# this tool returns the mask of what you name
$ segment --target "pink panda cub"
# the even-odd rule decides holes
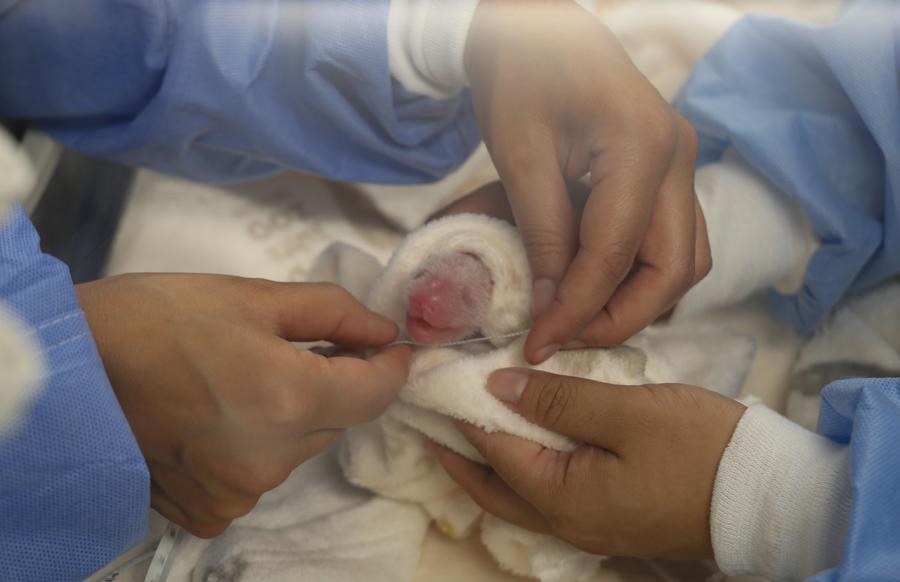
[[[424,346],[439,346],[477,337],[496,338],[495,345],[510,343],[499,337],[527,330],[530,324],[531,278],[524,249],[515,227],[501,220],[474,214],[458,214],[432,222],[409,235],[393,256],[368,296],[366,303],[374,310],[388,316],[404,328],[409,339]]]

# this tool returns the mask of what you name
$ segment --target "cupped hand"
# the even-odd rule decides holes
[[[381,347],[394,339],[398,330],[393,323],[367,310],[340,287],[321,284],[285,284],[212,275],[127,275],[78,286],[79,299],[86,314],[117,397],[147,461],[151,475],[151,497],[153,508],[200,537],[213,537],[225,529],[232,520],[251,511],[262,494],[284,481],[293,469],[328,446],[343,428],[373,419],[391,402],[407,377],[410,353],[406,347],[385,348],[367,359],[356,357],[325,357],[296,347],[290,342],[325,340],[356,348]]]
[[[689,123],[671,108],[634,66],[610,31],[571,0],[481,0],[466,45],[466,68],[483,137],[508,194],[508,200],[525,243],[533,273],[535,324],[524,349],[530,363],[541,363],[567,343],[607,346],[620,343],[668,311],[683,294],[707,274],[712,264],[705,226],[694,190],[696,135]],[[572,184],[589,173],[590,193],[580,216],[567,194]]]
[[[709,524],[710,503],[719,461],[745,409],[740,403],[703,389],[684,385],[617,386],[527,370],[512,369],[495,372],[489,380],[489,390],[514,411],[530,421],[583,443],[572,452],[561,453],[503,433],[487,433],[463,422],[458,426],[491,466],[478,465],[445,448],[433,446],[445,470],[483,509],[521,527],[558,537],[586,551],[600,555],[679,559],[713,558]]]

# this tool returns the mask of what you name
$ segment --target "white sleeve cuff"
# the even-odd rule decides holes
[[[388,23],[388,48],[390,69],[394,78],[410,91],[438,99],[447,99],[461,92],[468,84],[464,66],[464,56],[467,37],[479,0],[391,0]]]
[[[753,405],[746,411],[722,457],[716,479],[711,510],[711,532],[716,561],[725,574],[762,576],[777,581],[806,579],[839,563],[847,529],[852,499],[847,448],[801,427],[762,405]]]

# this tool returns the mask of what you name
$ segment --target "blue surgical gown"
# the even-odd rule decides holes
[[[900,273],[900,21],[900,4],[892,0],[857,0],[850,3],[833,27],[821,27],[755,15],[739,21],[699,64],[675,103],[699,131],[701,164],[717,160],[731,146],[804,208],[822,243],[821,250],[812,258],[801,293],[788,297],[771,294],[774,311],[803,333],[812,329],[842,297],[865,290]],[[817,575],[814,581],[881,582],[900,580],[900,379],[858,380],[839,382],[825,389],[818,432],[850,447],[850,470],[854,497],[849,530],[840,566]],[[900,324],[900,313],[884,314]]]
[[[231,181],[261,176],[291,166],[335,178],[374,182],[416,182],[438,178],[459,164],[479,140],[468,94],[440,102],[407,93],[390,77],[386,53],[386,0],[190,0],[0,0],[0,117],[24,117],[82,152],[208,181]],[[94,570],[144,535],[148,508],[148,476],[139,451],[116,403],[64,266],[39,252],[37,238],[22,210],[0,227],[0,298],[34,329],[50,368],[45,386],[20,430],[0,443],[0,579],[76,580]],[[892,540],[898,540],[897,456],[891,452],[900,439],[900,390],[896,381],[859,381],[840,384],[826,390],[821,431],[853,448],[854,510],[843,567],[822,579],[875,580],[900,569],[889,561]],[[799,35],[790,26],[764,20],[741,24],[701,67],[692,83],[706,87],[717,58],[740,58],[736,48],[748,29],[774,27],[809,53],[812,31]],[[880,99],[886,124],[899,110],[893,54],[863,55],[880,85],[895,87],[886,102],[873,93],[846,106],[864,111],[869,100]],[[872,206],[896,204],[895,193],[884,185],[859,200],[886,241],[889,220],[896,230],[896,205],[890,218]],[[817,203],[812,190],[810,206],[822,214],[842,216],[855,205],[824,190]],[[884,136],[871,135],[862,153],[850,142],[834,147],[862,168]],[[816,156],[789,158],[784,174],[807,174]],[[829,65],[800,58],[791,64],[817,78]],[[841,184],[870,175],[827,166]],[[895,32],[879,25],[874,36],[893,47]],[[867,284],[860,268],[840,290]],[[768,103],[755,113],[759,121],[779,110]],[[768,69],[752,77],[759,86],[772,81]],[[828,265],[821,260],[810,280],[826,276]],[[722,128],[708,132],[721,142],[730,139]],[[849,276],[838,259],[834,279]],[[800,132],[836,130],[827,123]],[[835,42],[832,53],[854,50]],[[740,140],[754,144],[766,134]],[[724,79],[719,97],[734,79]],[[831,259],[853,253],[852,246]],[[692,103],[690,86],[683,103]]]
[[[369,182],[415,183],[439,179],[465,160],[480,140],[469,93],[441,101],[406,92],[390,75],[387,51],[387,0],[0,0],[0,117],[24,118],[80,152],[206,181],[235,181],[258,177],[291,167],[338,179]],[[20,208],[0,226],[0,300],[35,331],[49,367],[46,383],[18,432],[0,439],[0,580],[81,580],[146,535],[149,509],[149,476],[138,447],[113,394],[64,265],[40,252],[37,234]]]

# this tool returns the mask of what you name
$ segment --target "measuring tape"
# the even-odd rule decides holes
[[[415,347],[438,348],[454,347],[485,342],[492,342],[496,340],[513,339],[527,334],[531,330],[524,330],[501,335],[485,337],[480,337],[439,344],[426,344],[409,340],[401,340],[393,342],[388,345],[407,345]]]
[[[145,582],[165,582],[168,576],[172,566],[178,545],[184,535],[184,530],[179,526],[171,522],[169,522],[157,547],[146,576]]]

